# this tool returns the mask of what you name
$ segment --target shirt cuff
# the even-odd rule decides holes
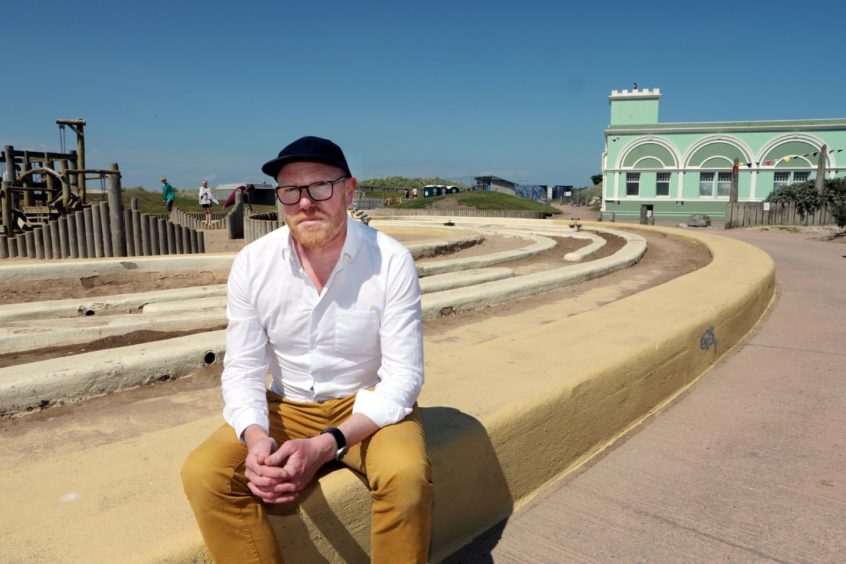
[[[229,424],[234,430],[240,442],[245,443],[243,436],[245,429],[252,424],[260,425],[269,435],[269,423],[267,413],[263,413],[253,410],[245,410],[235,414],[225,413],[224,417]]]
[[[368,417],[380,428],[389,425],[399,422],[412,412],[412,407],[398,403],[386,398],[381,394],[374,390],[363,389],[358,392],[353,407],[353,413],[360,413]]]

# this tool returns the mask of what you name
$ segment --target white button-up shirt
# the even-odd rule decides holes
[[[222,386],[225,419],[240,438],[246,426],[257,424],[268,430],[268,409],[265,392],[268,368],[272,374],[271,390],[296,402],[317,402],[356,395],[352,413],[363,413],[380,427],[399,421],[409,414],[423,384],[423,357],[420,289],[413,259],[407,249],[387,235],[348,218],[346,240],[337,263],[322,292],[318,291],[305,272],[291,243],[289,228],[283,227],[245,247],[234,260],[228,280],[228,322]]]

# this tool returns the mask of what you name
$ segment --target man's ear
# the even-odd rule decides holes
[[[354,199],[354,195],[357,185],[357,181],[356,177],[352,176],[346,181],[346,198],[347,208],[351,210]]]

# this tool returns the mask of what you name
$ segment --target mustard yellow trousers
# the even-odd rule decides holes
[[[379,563],[427,562],[431,536],[432,496],[431,468],[427,454],[419,411],[415,404],[413,413],[396,424],[383,427],[360,444],[352,447],[343,459],[344,465],[366,476],[371,492],[371,562]],[[249,491],[245,474],[246,446],[239,441],[231,427],[225,423],[189,456],[182,469],[183,485],[210,553],[217,563],[267,563],[284,561],[277,540],[269,523],[264,503]],[[270,418],[270,435],[280,444],[289,439],[309,438],[318,435],[325,427],[338,425],[351,416],[354,396],[320,403],[297,403],[269,391],[267,395]]]

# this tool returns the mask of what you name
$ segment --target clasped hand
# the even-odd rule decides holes
[[[268,503],[283,503],[295,500],[303,489],[309,484],[317,471],[326,461],[313,440],[309,439],[288,440],[279,448],[272,438],[266,436],[248,445],[245,474],[248,479],[248,486],[253,494]]]

